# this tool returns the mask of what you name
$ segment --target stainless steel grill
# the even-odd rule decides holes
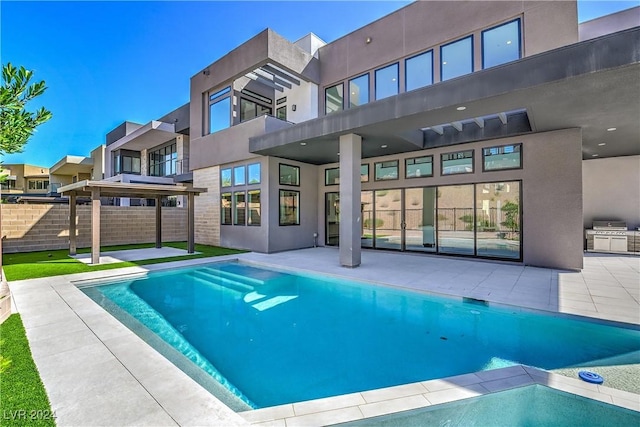
[[[627,229],[627,224],[623,221],[593,221],[592,230],[587,230],[587,236],[593,235],[593,251],[606,252],[628,252]]]

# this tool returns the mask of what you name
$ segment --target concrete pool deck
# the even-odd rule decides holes
[[[15,304],[24,324],[34,357],[59,425],[275,425],[279,426],[331,424],[420,407],[521,385],[532,382],[558,384],[567,391],[640,411],[640,395],[586,383],[559,375],[520,367],[474,374],[480,380],[458,384],[456,379],[431,381],[264,409],[237,414],[233,412],[80,291],[75,284],[82,281],[142,274],[152,271],[233,259],[239,259],[281,267],[302,269],[447,295],[472,297],[498,303],[640,325],[640,257],[585,254],[585,269],[575,272],[522,266],[517,264],[363,250],[363,265],[349,270],[339,266],[337,248],[316,248],[267,255],[252,253],[11,282],[10,286]],[[447,401],[428,395],[446,390]]]

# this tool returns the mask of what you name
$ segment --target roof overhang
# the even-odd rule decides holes
[[[590,158],[595,149],[601,157],[632,155],[640,154],[640,80],[640,27],[631,29],[535,55],[504,65],[481,71],[367,104],[357,108],[336,113],[263,135],[250,138],[250,152],[292,159],[315,164],[338,162],[339,135],[355,133],[363,137],[362,158],[391,154],[471,141],[568,128],[581,128],[583,135],[583,158]],[[438,137],[426,134],[425,129],[449,124],[475,121],[479,118],[502,114],[510,111],[525,111],[530,127],[514,126],[512,131],[497,127],[495,131],[469,132],[470,138]],[[617,128],[616,132],[606,132],[613,127]],[[604,146],[598,145],[608,141],[613,142]]]
[[[75,175],[79,173],[90,173],[93,166],[93,159],[89,157],[77,156],[65,156],[53,166],[50,169],[50,175]]]
[[[91,196],[93,190],[99,190],[100,196],[107,197],[154,198],[164,196],[188,196],[189,194],[198,195],[207,191],[205,188],[193,188],[185,186],[177,185],[147,184],[84,180],[79,182],[64,186],[58,189],[58,193],[65,195],[86,196]]]
[[[175,139],[179,134],[175,132],[175,125],[171,123],[167,123],[154,120],[144,125],[127,135],[121,138],[108,146],[111,151],[122,149],[135,151],[139,151],[152,148]]]

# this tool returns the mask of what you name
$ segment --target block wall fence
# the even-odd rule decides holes
[[[69,205],[2,204],[0,208],[2,212],[1,223],[2,248],[4,253],[28,252],[45,250],[64,249],[69,247]],[[155,207],[133,207],[101,206],[101,246],[140,243],[155,243]],[[162,207],[162,242],[187,241],[187,208]],[[77,208],[77,248],[91,247],[91,206],[80,204]]]

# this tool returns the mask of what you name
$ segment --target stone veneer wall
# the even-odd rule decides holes
[[[195,243],[220,246],[220,171],[219,165],[207,168],[199,169],[193,171],[193,177],[194,187],[207,189],[207,193],[201,193],[195,200]]]
[[[68,205],[5,204],[1,205],[2,213],[1,233],[4,238],[2,247],[4,253],[25,252],[68,248],[69,232]],[[155,207],[133,207],[101,206],[101,246],[112,245],[155,242]],[[162,207],[162,242],[187,241],[187,209]],[[89,247],[91,235],[91,206],[77,206],[77,247]]]

